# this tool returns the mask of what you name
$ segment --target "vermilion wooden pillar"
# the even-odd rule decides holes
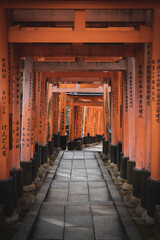
[[[88,117],[89,111],[89,107],[85,107],[85,111],[84,122],[84,137],[87,137],[88,131]]]
[[[33,58],[25,58],[24,63],[24,68],[23,87],[23,95],[22,114],[22,120],[21,139],[21,166],[23,167],[24,173],[24,185],[28,185],[32,183],[32,163],[30,159],[31,159],[31,137],[32,117],[32,96],[33,76]]]
[[[13,44],[9,44],[8,47],[8,56],[9,54],[8,61],[8,72],[9,94],[9,159],[8,166],[9,170],[13,169],[13,142],[13,118],[12,120],[13,114],[12,112],[13,110],[13,78],[12,76],[13,74],[12,64],[14,60],[13,54],[14,56]]]
[[[66,135],[65,137],[66,129],[66,93],[60,93],[60,148],[61,146],[62,150],[65,150],[66,148]]]
[[[58,133],[58,129],[59,113],[59,93],[52,93],[52,102],[53,120],[52,118],[53,124],[53,131],[54,141],[54,145],[55,147],[59,147],[60,143],[60,139]]]
[[[91,107],[89,107],[89,130],[90,136],[92,136],[93,126],[93,108]]]
[[[136,142],[135,133],[136,132],[135,125],[135,88],[135,58],[132,57],[127,59],[127,68],[128,66],[127,73],[127,81],[128,87],[127,85],[128,93],[128,118],[129,142],[129,158],[133,163],[129,162],[132,166],[132,163],[134,167],[135,164],[136,156],[136,150],[135,146]]]
[[[12,122],[13,142],[12,141],[13,151],[13,166],[17,169],[19,169],[20,165],[20,70],[19,65],[20,61],[14,50],[14,53],[11,65],[12,69],[13,93],[12,98],[13,96],[13,100],[12,109],[13,107]]]
[[[141,187],[142,179],[142,170],[145,166],[145,123],[146,113],[145,108],[146,104],[145,89],[145,80],[146,82],[145,75],[145,65],[144,58],[145,60],[144,49],[144,44],[141,46],[137,46],[136,49],[136,54],[135,77],[135,107],[135,135],[136,139],[135,143],[136,149],[136,166],[133,170],[133,195],[136,197],[141,197],[141,193],[142,185]]]
[[[41,135],[40,133],[41,139],[41,143],[42,147],[41,152],[41,162],[43,165],[46,161],[47,162],[48,149],[47,144],[47,112],[47,85],[46,80],[43,73],[41,73],[41,91],[40,108],[40,127]]]
[[[96,110],[97,109],[93,108],[93,127],[92,136],[95,137],[96,133]]]
[[[125,71],[123,74],[123,143],[122,145],[124,156],[127,157],[129,156],[129,137],[128,133],[129,135],[128,128],[128,89],[127,78],[127,74]]]
[[[144,64],[144,88],[145,108],[145,152],[144,167],[141,171],[141,204],[143,208],[147,208],[147,182],[149,175],[150,177],[151,163],[151,95],[150,91],[151,83],[151,72],[152,52],[152,48],[151,43],[146,43],[144,47],[144,59],[145,57]]]
[[[48,104],[47,102],[48,110],[47,112],[49,113],[46,115],[48,115],[49,131],[48,141],[52,141],[53,129],[53,115],[52,100],[52,84],[48,84]]]
[[[54,149],[54,145],[53,132],[53,109],[52,104],[53,106],[52,90],[52,84],[47,83],[48,85],[48,96],[47,107],[48,105],[47,110],[48,122],[47,126],[48,124],[48,146],[49,154],[51,155]]]
[[[107,129],[110,124],[109,108],[109,101],[108,88],[108,84],[104,84],[103,87],[104,88],[103,95],[103,109],[104,115],[103,120],[104,118],[104,125],[103,123],[104,127],[104,136],[106,141],[108,141]]]
[[[35,128],[35,141],[38,143],[40,143],[40,105],[41,89],[41,74],[40,72],[36,72],[36,101],[35,105],[36,115],[35,123],[36,121]]]
[[[41,101],[40,103],[41,95],[41,74],[40,72],[36,72],[35,75],[35,126],[34,130],[35,136],[34,141],[35,139],[35,155],[34,153],[37,162],[36,167],[37,165],[37,169],[41,164],[41,143],[40,134],[41,130],[40,126],[40,109]]]
[[[9,108],[8,87],[8,48],[7,29],[6,12],[5,10],[0,8],[0,47],[1,45],[0,52],[0,59],[1,63],[0,70],[0,103],[1,107],[0,116],[0,127],[1,131],[0,144],[0,157],[1,161],[0,174],[0,179],[7,179],[9,176],[8,164],[9,158]]]
[[[13,183],[12,179],[9,175],[9,164],[8,166],[9,160],[9,93],[8,84],[9,86],[8,77],[8,37],[7,14],[6,10],[0,8],[0,164],[1,162],[0,171],[0,203],[4,206],[5,210],[5,214],[6,216],[10,216],[13,212]]]
[[[33,155],[35,151],[35,120],[36,116],[35,107],[35,102],[36,86],[36,73],[32,73],[34,74],[34,78],[32,86],[32,94],[31,92],[32,98],[32,112],[31,116],[32,114],[31,127],[31,158],[33,158]]]
[[[155,205],[159,205],[160,203],[160,28],[159,30],[160,22],[160,9],[154,9],[153,16],[153,28],[152,49],[152,66],[151,87],[151,178],[149,178],[148,183],[148,195],[147,193],[148,198],[147,211],[150,216],[154,216]]]
[[[54,135],[58,134],[58,122],[59,108],[59,93],[52,93],[52,97],[53,109],[53,133]]]
[[[78,138],[82,138],[82,110],[83,110],[82,106],[79,106],[79,110],[78,119],[79,125]]]
[[[69,141],[72,142],[73,142],[74,138],[74,98],[70,98],[70,116],[69,131]]]
[[[131,57],[133,58],[128,58],[127,63],[128,67],[127,72],[127,77],[128,87],[127,85],[128,91],[128,111],[129,119],[128,117],[129,135],[129,158],[131,161],[135,161],[135,125],[135,58]]]
[[[135,101],[136,107],[136,112],[135,110],[136,116],[136,168],[140,169],[144,167],[145,159],[145,100],[144,81],[145,81],[144,76],[144,46],[139,46],[141,47],[137,47],[136,56],[136,88],[135,97],[136,103]]]
[[[16,206],[17,201],[17,198],[21,198],[23,195],[23,170],[20,166],[20,93],[21,95],[20,88],[20,69],[19,64],[20,66],[20,60],[18,54],[15,50],[15,46],[11,44],[11,55],[10,53],[11,60],[10,64],[12,83],[12,88],[10,91],[10,98],[12,95],[12,100],[10,100],[10,102],[12,109],[12,117],[9,118],[12,119],[12,129],[11,127],[12,133],[12,143],[10,143],[10,145],[12,144],[12,157],[13,163],[12,167],[13,167],[10,173],[12,177],[16,179],[14,186],[14,206]]]
[[[132,184],[132,173],[133,167],[135,167],[136,154],[135,141],[136,141],[135,136],[136,129],[135,128],[135,87],[135,58],[131,57],[127,59],[127,68],[128,66],[127,73],[127,77],[128,101],[128,124],[129,146],[129,160],[127,164],[128,171],[127,174],[127,182],[130,184]]]
[[[145,169],[150,172],[151,170],[151,72],[152,54],[152,44],[150,43],[146,43],[145,46],[145,89],[146,107],[146,113],[145,130]]]
[[[99,135],[99,133],[98,129],[99,131],[98,126],[98,119],[99,117],[98,112],[99,114],[98,108],[95,108],[95,135]]]
[[[120,74],[119,72],[115,72],[114,79],[113,77],[112,84],[112,144],[116,145],[120,139],[120,110],[119,93],[119,88]]]
[[[112,137],[111,144],[112,142],[111,149],[111,161],[115,163],[117,163],[117,149],[116,145],[117,145],[120,139],[120,100],[119,95],[120,89],[120,85],[119,83],[121,75],[120,72],[115,72],[114,74],[114,78],[112,78],[112,82],[111,89],[112,87],[111,98],[111,121]]]
[[[83,137],[82,136],[82,108],[83,107],[79,106],[74,107],[76,108],[75,115],[75,139]]]

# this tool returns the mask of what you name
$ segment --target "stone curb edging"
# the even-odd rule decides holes
[[[112,179],[103,162],[101,158],[97,152],[96,151],[95,156],[96,158],[100,167],[104,178],[109,190],[111,196],[113,200],[118,213],[126,235],[128,240],[142,240],[142,239],[138,230],[130,216],[115,186]]]
[[[46,196],[50,187],[52,181],[55,175],[60,161],[62,157],[64,152],[62,151],[60,151],[56,159],[47,176],[34,201],[29,211],[25,217],[22,224],[18,230],[13,240],[26,240],[30,239],[30,236],[31,234],[35,223],[41,207]]]

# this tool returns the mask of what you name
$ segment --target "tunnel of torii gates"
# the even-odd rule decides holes
[[[46,161],[48,155],[52,153],[54,147],[61,146],[62,149],[66,149],[66,106],[70,105],[70,116],[68,148],[73,149],[75,139],[82,139],[82,133],[85,141],[104,134],[103,145],[103,152],[110,155],[111,161],[117,164],[122,178],[127,179],[128,184],[133,184],[133,195],[141,199],[141,204],[147,211],[150,216],[154,216],[155,205],[160,204],[160,27],[160,2],[156,1],[126,1],[63,1],[5,1],[0,3],[0,135],[0,204],[4,204],[6,216],[11,216],[16,205],[16,199],[21,197],[23,193],[23,186],[31,184],[35,178],[38,167]],[[82,115],[84,119],[82,126]]]

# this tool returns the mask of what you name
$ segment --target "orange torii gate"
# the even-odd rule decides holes
[[[40,56],[52,56],[57,43],[61,43],[56,51],[55,56],[61,48],[60,56],[86,56],[91,54],[92,57],[102,55],[128,57],[135,57],[135,64],[135,77],[128,71],[123,79],[123,139],[122,139],[120,126],[119,115],[113,116],[115,102],[112,101],[111,124],[113,126],[112,139],[115,146],[118,140],[122,140],[124,157],[121,163],[125,162],[124,166],[129,163],[128,158],[136,164],[133,173],[137,181],[133,180],[133,194],[140,196],[148,184],[148,214],[154,217],[154,208],[155,204],[160,204],[159,185],[160,187],[160,167],[159,169],[160,156],[159,139],[160,141],[159,121],[159,76],[160,48],[159,44],[160,34],[159,26],[160,22],[160,3],[156,1],[149,2],[139,1],[135,5],[134,1],[112,2],[95,2],[91,4],[90,2],[69,2],[62,4],[59,2],[36,2],[30,1],[30,3],[16,1],[15,3],[6,1],[0,4],[0,46],[2,46],[0,50],[1,65],[0,76],[0,101],[1,109],[0,114],[1,124],[0,153],[1,157],[0,186],[4,184],[11,186],[12,182],[9,172],[13,163],[13,158],[14,148],[9,150],[9,125],[13,125],[13,147],[16,146],[15,129],[14,123],[9,124],[9,113],[14,115],[15,119],[15,109],[12,110],[9,106],[8,91],[8,84],[9,80],[8,71],[8,42],[13,43],[17,43],[17,47],[20,57],[27,57],[26,61],[30,62],[31,57]],[[37,130],[34,125],[35,118],[34,99],[34,86],[32,81],[34,77],[33,69],[27,72],[25,68],[24,91],[23,102],[27,104],[27,108],[23,108],[22,127],[21,167],[23,165],[25,180],[27,184],[31,182],[31,165],[34,165],[33,154],[34,156],[34,142],[38,141],[46,147],[47,141],[47,121],[46,117],[47,111],[46,101],[47,95],[45,79],[45,75],[42,74],[42,86],[41,90],[42,94],[40,108],[41,113],[40,120],[40,136],[36,137],[33,132]],[[85,18],[85,9],[136,9],[153,9],[153,25],[139,26],[138,30],[134,28],[122,28],[92,29],[88,29]],[[74,28],[68,29],[59,29],[36,27],[29,28],[25,27],[7,25],[7,9],[18,9],[25,10],[26,8],[37,9],[74,9],[75,17]],[[11,202],[6,215],[11,215]],[[117,83],[115,77],[111,86],[115,87]],[[111,97],[117,103],[117,97],[114,93]],[[135,93],[134,107],[130,104]],[[135,90],[131,88],[131,76],[133,79],[133,84]],[[26,82],[27,78],[30,79],[30,87]],[[141,180],[144,176],[144,180],[144,189]],[[62,52],[62,48],[65,44],[69,44],[63,50]],[[45,43],[53,43],[49,45],[45,48]],[[11,193],[6,199],[12,199]],[[128,69],[131,63],[128,58]],[[118,100],[118,109],[121,104]],[[152,48],[147,46],[152,43]],[[133,65],[131,73],[134,73]],[[129,128],[133,125],[133,131]],[[151,178],[147,178],[151,172]],[[133,147],[136,154],[133,154]],[[29,162],[32,157],[32,164]],[[40,47],[36,42],[39,41]],[[132,121],[135,117],[135,123]],[[29,171],[29,177],[26,175]],[[78,46],[70,46],[74,44]],[[113,44],[111,48],[109,44]],[[61,134],[63,130],[61,126]],[[18,168],[18,160],[16,164]],[[79,47],[80,43],[83,46]],[[149,129],[151,124],[151,131]],[[25,133],[26,128],[28,129]]]

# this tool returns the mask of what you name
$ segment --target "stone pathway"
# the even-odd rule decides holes
[[[52,240],[102,240],[119,240],[125,239],[124,235],[118,214],[109,195],[107,187],[100,168],[93,152],[83,151],[66,151],[64,153],[55,176],[52,182],[47,196],[42,206],[32,235],[30,239],[35,240]]]

